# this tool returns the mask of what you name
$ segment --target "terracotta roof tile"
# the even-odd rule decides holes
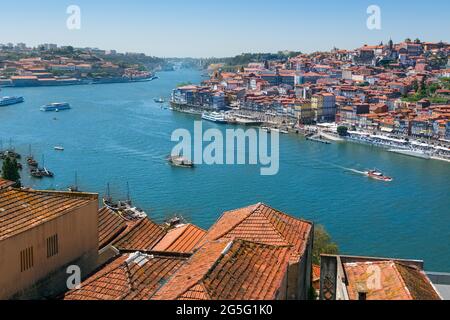
[[[298,260],[298,257],[303,255],[312,229],[312,223],[289,216],[264,204],[258,204],[256,205],[224,213],[214,226],[212,226],[200,244],[220,239],[225,239],[229,240],[236,239],[240,239],[272,245],[291,245],[294,247],[293,256],[293,261]]]
[[[423,271],[417,268],[405,265],[406,264],[396,263],[397,269],[401,275],[413,299],[418,300],[441,300],[441,297],[437,294],[436,290],[431,283],[429,279]]]
[[[313,281],[320,280],[321,269],[322,268],[318,265],[313,264],[312,266],[313,280]]]
[[[4,178],[0,178],[0,190],[3,189],[5,189],[9,187],[14,185],[15,183],[11,181],[3,179]]]
[[[99,248],[101,249],[108,245],[121,235],[127,228],[127,222],[123,218],[118,215],[112,210],[104,206],[99,212],[99,224],[98,228],[99,232]]]
[[[119,257],[83,282],[80,289],[70,290],[64,297],[65,300],[147,300],[177,271],[186,260],[184,258],[176,257],[164,257],[147,255],[140,253],[126,254]]]
[[[155,295],[153,299],[166,300],[207,300],[271,300],[276,298],[286,274],[289,260],[291,255],[291,246],[273,246],[241,240],[236,240],[232,242],[220,241],[209,242],[199,249]]]
[[[163,227],[156,224],[147,218],[139,221],[124,235],[114,242],[114,246],[120,250],[145,251],[149,251],[165,236],[166,232]]]
[[[425,300],[441,300],[424,273],[415,267],[405,265],[391,260],[385,261],[376,261],[348,263],[343,264],[346,274],[348,283],[347,288],[350,300],[357,300],[359,291],[362,289],[367,292],[367,300],[412,300],[416,299]]]
[[[169,252],[188,253],[193,251],[196,246],[205,235],[206,231],[194,225],[190,224],[186,224],[173,229],[168,231],[166,235],[159,241],[157,245],[152,248],[153,251],[164,251]]]
[[[78,207],[82,207],[93,201],[97,201],[97,196],[92,194],[77,194],[58,192],[10,189],[0,191],[0,240],[16,235],[53,219],[57,218]]]

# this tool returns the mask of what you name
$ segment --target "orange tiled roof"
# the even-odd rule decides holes
[[[83,282],[80,289],[68,291],[63,299],[68,300],[148,300],[162,284],[170,278],[181,266],[185,262],[185,258],[165,256],[156,256],[139,253],[133,254],[125,254],[119,257]]]
[[[153,299],[162,300],[271,300],[275,299],[286,274],[289,260],[292,250],[290,246],[273,246],[240,240],[236,240],[232,242],[222,241],[209,242],[202,247],[193,255],[155,295]]]
[[[321,269],[322,268],[318,265],[313,264],[312,266],[313,280],[313,281],[320,280]]]
[[[264,204],[260,203],[249,207],[227,212],[212,226],[204,238],[201,243],[222,239],[232,240],[233,239],[241,239],[271,245],[292,245],[294,249],[293,261],[297,261],[299,257],[303,255],[312,229],[312,223],[289,216]]]
[[[120,250],[149,251],[165,236],[166,232],[163,227],[156,224],[147,218],[139,221],[132,227],[130,231],[117,240],[113,245]]]
[[[193,251],[196,246],[205,235],[206,231],[194,225],[190,224],[186,224],[173,229],[168,231],[166,235],[159,241],[157,245],[152,248],[153,251],[164,251],[168,252],[189,253]]]
[[[343,263],[347,278],[348,283],[347,288],[350,300],[358,300],[358,288],[362,283],[367,291],[367,300],[441,300],[424,272],[416,267],[410,266],[398,262],[392,261],[377,261],[367,262]],[[379,275],[379,282],[375,277]],[[368,282],[372,286],[367,286]]]
[[[127,230],[128,226],[127,222],[121,217],[112,210],[106,207],[99,210],[99,224],[98,228],[99,232],[99,248],[101,249],[103,248],[118,238],[121,234]]]
[[[9,187],[14,185],[15,183],[11,181],[0,178],[0,190],[3,189],[5,189]]]
[[[0,192],[0,240],[8,238],[28,230],[39,225],[59,217],[76,208],[84,206],[93,201],[97,201],[97,196],[92,194],[75,194],[58,192],[8,189]]]

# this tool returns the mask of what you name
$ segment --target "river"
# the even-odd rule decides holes
[[[29,177],[25,169],[22,174],[22,184],[39,189],[65,189],[73,183],[77,171],[80,190],[104,194],[108,182],[113,196],[125,198],[127,181],[134,203],[147,211],[152,219],[160,222],[176,213],[206,229],[214,223],[223,211],[263,202],[287,213],[323,224],[338,244],[343,254],[423,259],[427,270],[450,272],[450,165],[444,162],[422,160],[389,153],[379,148],[349,143],[325,145],[307,141],[295,135],[280,136],[280,172],[274,176],[261,176],[258,166],[199,166],[192,170],[172,168],[164,161],[174,145],[170,138],[174,129],[183,128],[192,130],[195,116],[176,113],[162,108],[152,99],[162,97],[168,98],[171,91],[177,84],[187,82],[198,83],[202,80],[200,72],[193,70],[181,70],[173,72],[160,72],[158,80],[152,82],[58,87],[24,88],[3,88],[1,95],[20,95],[25,97],[26,103],[0,108],[0,136],[6,149],[11,139],[15,149],[25,156],[31,143],[33,153],[39,162],[45,155],[45,165],[56,174],[54,179],[34,180]],[[391,184],[369,180],[357,171],[378,168],[395,179]],[[73,110],[57,113],[45,113],[38,110],[41,105],[59,101],[70,102]],[[203,127],[224,130],[227,126],[205,123]],[[53,150],[55,145],[64,145],[64,153]]]

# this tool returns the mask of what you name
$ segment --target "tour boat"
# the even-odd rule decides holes
[[[54,176],[54,175],[51,171],[47,170],[44,166],[44,168],[31,169],[30,172],[31,176],[35,178],[41,178],[46,177],[53,178]]]
[[[110,194],[110,188],[108,183],[107,188],[107,192],[104,198],[103,197],[103,202],[104,206],[113,211],[117,213],[126,220],[130,221],[134,221],[142,219],[147,218],[147,214],[145,211],[133,206],[130,196],[128,183],[127,182],[128,196],[128,200],[114,202]]]
[[[27,162],[28,166],[35,168],[39,167],[38,166],[38,162],[31,156],[30,155],[27,159]]]
[[[407,156],[419,158],[427,160],[431,159],[431,155],[428,153],[422,150],[416,149],[389,149],[389,152],[405,155]]]
[[[13,96],[15,97],[4,97],[0,98],[0,107],[7,106],[24,102],[24,98],[23,97],[19,97]]]
[[[29,145],[29,154],[26,158],[26,161],[29,167],[36,168],[38,167],[38,162],[35,160],[33,155],[32,154],[31,149],[31,145]]]
[[[39,109],[42,111],[47,112],[55,111],[53,112],[59,112],[59,111],[71,109],[70,104],[68,103],[52,103],[43,106]]]
[[[21,159],[21,155],[18,153],[12,150],[6,150],[0,154],[0,159],[4,160],[4,159],[8,158],[13,159]]]
[[[132,206],[131,200],[113,202],[111,198],[103,198],[103,204],[108,208],[113,211],[118,213],[119,214],[125,219],[129,221],[133,221],[142,219],[147,218],[147,216],[146,212],[138,208]]]
[[[369,178],[380,181],[388,182],[392,182],[393,180],[393,178],[386,176],[382,173],[376,170],[369,170],[371,171],[367,171],[366,174]]]
[[[184,157],[180,156],[169,156],[168,158],[168,162],[172,165],[178,167],[188,168],[192,168],[194,167],[194,163],[188,159]]]
[[[221,113],[216,112],[208,113],[206,112],[202,114],[202,119],[205,120],[218,123],[226,123],[225,115]]]

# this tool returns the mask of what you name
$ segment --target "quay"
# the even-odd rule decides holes
[[[331,144],[331,142],[324,139],[321,136],[317,135],[316,136],[306,137],[307,140],[310,141],[316,142],[324,144]]]

